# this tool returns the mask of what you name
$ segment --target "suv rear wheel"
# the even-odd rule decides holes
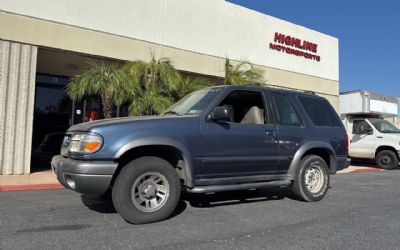
[[[329,180],[328,167],[325,161],[320,157],[316,155],[309,155],[303,158],[296,170],[296,176],[291,188],[293,193],[298,199],[309,202],[318,201],[322,199],[326,195],[329,185]]]
[[[388,170],[392,170],[398,167],[399,163],[399,160],[397,156],[394,151],[388,150],[381,150],[376,156],[376,161],[378,165],[380,168]]]
[[[180,196],[180,181],[175,170],[171,164],[161,158],[155,157],[142,157],[128,163],[120,172],[115,182],[112,192],[112,197],[115,208],[124,219],[129,222],[135,224],[140,224],[154,222],[166,219],[173,213],[178,203]]]

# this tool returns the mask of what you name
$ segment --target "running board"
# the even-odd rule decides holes
[[[222,185],[202,186],[198,186],[191,189],[187,189],[188,192],[193,193],[209,193],[226,191],[243,190],[254,189],[258,188],[271,187],[286,187],[291,185],[291,180],[282,180],[278,181],[271,181],[265,182],[247,183],[240,184],[226,185]]]

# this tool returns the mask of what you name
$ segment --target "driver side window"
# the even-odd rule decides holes
[[[228,122],[232,123],[245,124],[265,124],[265,110],[263,98],[261,92],[255,91],[232,91],[220,102],[218,106],[224,106],[231,111],[231,116]]]
[[[353,134],[367,134],[367,132],[372,130],[372,127],[364,120],[354,120],[353,123]]]

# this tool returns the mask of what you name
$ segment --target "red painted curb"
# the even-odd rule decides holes
[[[24,185],[6,186],[0,186],[0,191],[15,191],[32,190],[39,190],[56,189],[60,189],[65,188],[60,184],[35,184],[31,185]]]
[[[359,169],[352,171],[355,172],[376,172],[382,170],[379,168],[370,168],[368,169]]]

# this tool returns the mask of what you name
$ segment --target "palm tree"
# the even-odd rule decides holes
[[[264,73],[264,70],[256,67],[249,62],[243,61],[245,62],[240,62],[235,65],[230,64],[230,59],[226,58],[225,65],[225,74],[224,85],[238,85],[252,83],[260,84],[265,82],[263,77]]]
[[[132,99],[131,105],[129,107],[129,115],[149,115],[160,114],[165,110],[172,105],[171,99],[161,94],[156,90],[151,90],[147,91],[138,92],[140,93],[136,97]]]
[[[209,87],[214,85],[215,84],[211,81],[205,78],[201,77],[197,77],[193,78],[189,76],[186,77],[181,79],[178,84],[176,92],[176,100],[178,100],[182,98],[188,94],[194,91],[196,91],[203,88]]]
[[[98,95],[101,97],[103,109],[104,118],[112,118],[113,105],[121,105],[127,98],[127,94],[129,86],[125,79],[123,71],[119,69],[116,65],[108,64],[103,61],[88,61],[90,68],[79,75],[75,76],[67,87],[67,94],[74,100],[81,100],[86,95]]]
[[[168,58],[164,58],[156,59],[153,53],[152,54],[149,62],[140,61],[140,60],[129,62],[124,66],[124,70],[127,76],[133,90],[132,102],[129,108],[130,115],[151,115],[160,113],[164,110],[169,107],[173,98],[173,93],[177,91],[180,80],[181,82],[181,77],[179,71],[175,69],[170,59]]]

